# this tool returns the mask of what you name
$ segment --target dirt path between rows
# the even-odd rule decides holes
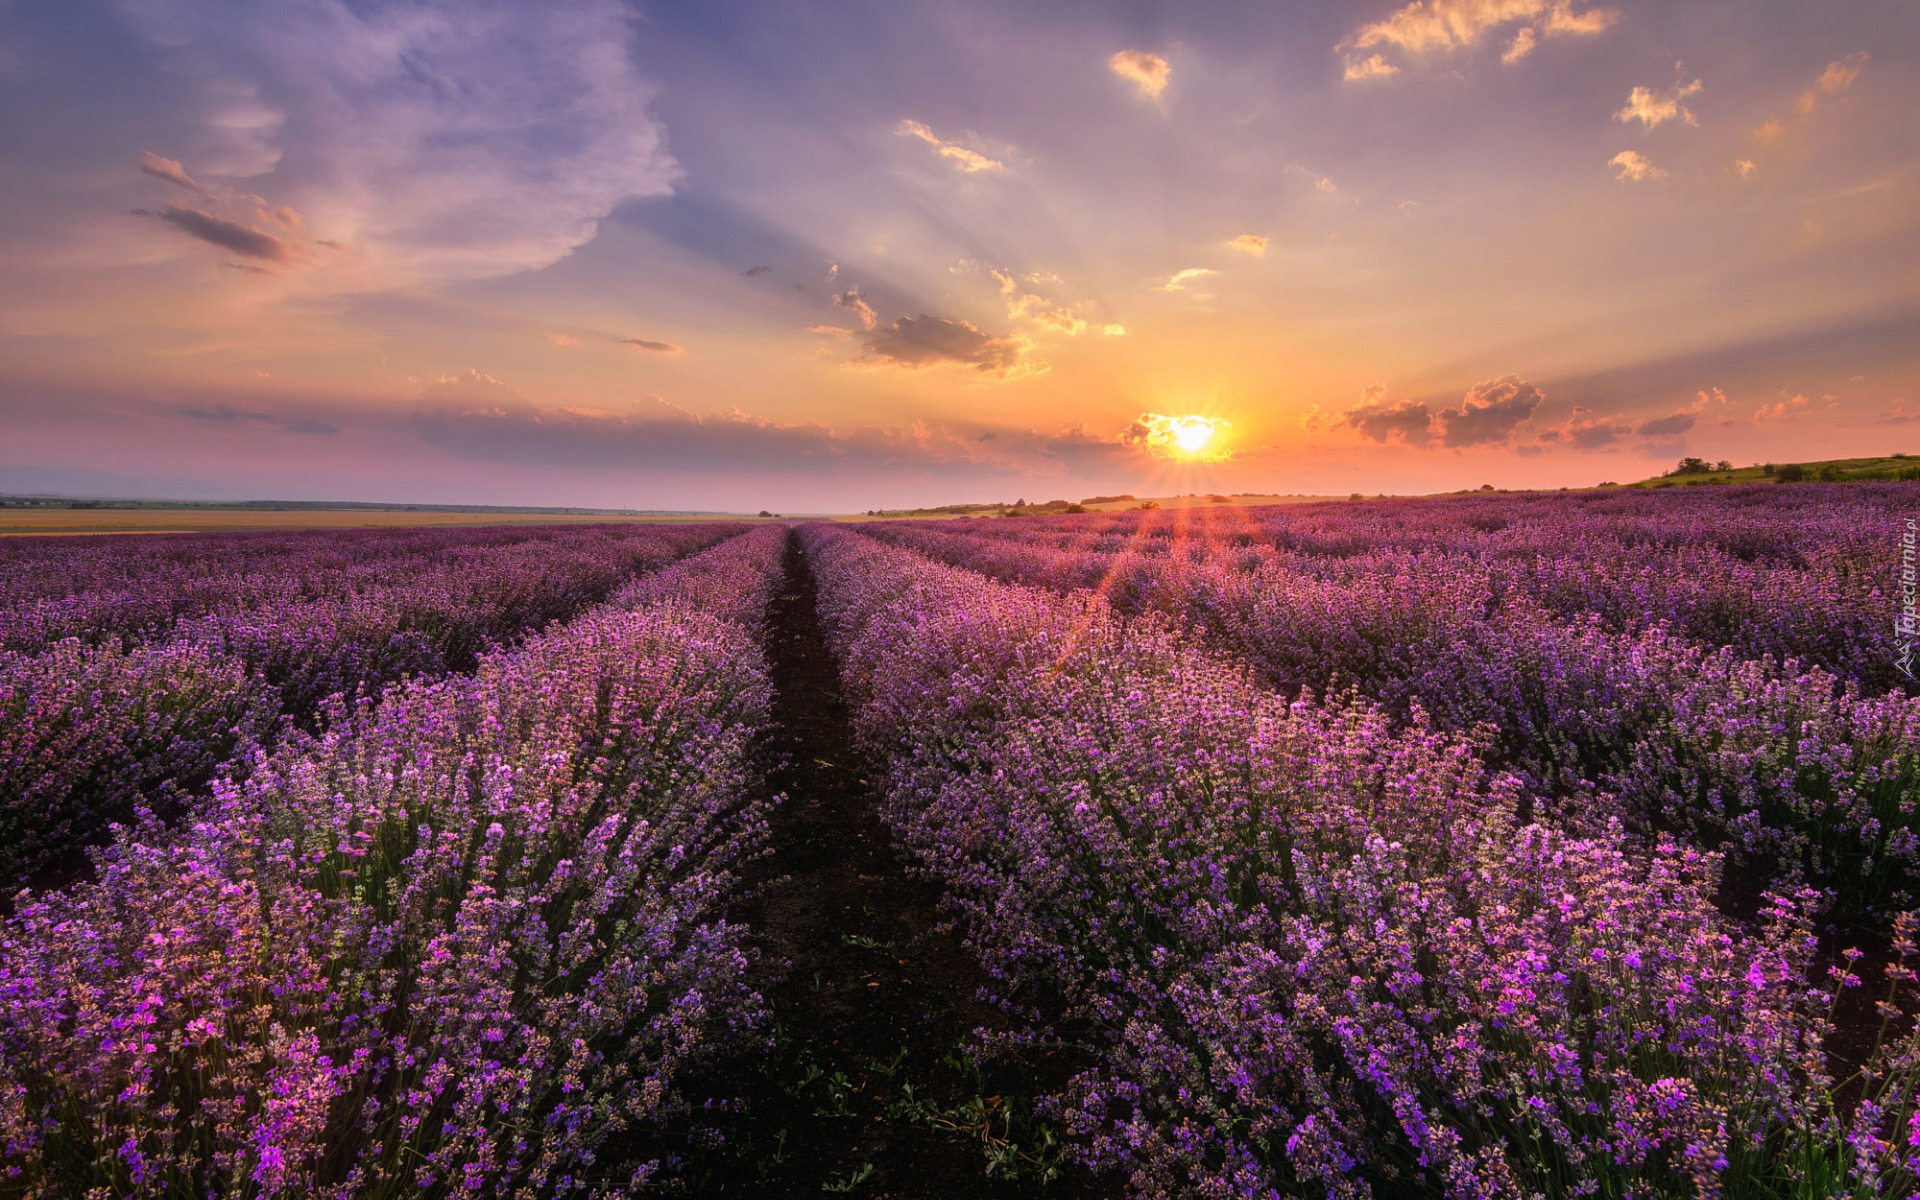
[[[786,584],[769,617],[768,652],[774,688],[775,754],[785,760],[771,786],[788,797],[772,818],[771,854],[758,872],[759,898],[732,914],[755,931],[761,987],[774,1016],[776,1047],[765,1064],[743,1064],[713,1092],[745,1097],[740,1113],[719,1123],[727,1143],[710,1154],[696,1154],[689,1180],[695,1195],[850,1195],[894,1198],[1119,1196],[1118,1181],[1096,1181],[1046,1144],[1053,1130],[1033,1117],[1029,1096],[1059,1082],[1068,1069],[1065,1052],[1031,1051],[1029,1061],[976,1069],[960,1051],[976,1027],[1004,1028],[1005,1018],[975,995],[987,979],[941,910],[937,886],[908,874],[875,810],[873,792],[855,748],[837,672],[816,620],[814,580],[796,539],[789,539]]]

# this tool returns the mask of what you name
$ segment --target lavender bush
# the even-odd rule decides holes
[[[870,534],[1006,580],[1096,592],[1124,613],[1162,612],[1253,667],[1282,694],[1358,692],[1404,723],[1419,709],[1448,731],[1490,730],[1489,760],[1521,777],[1524,806],[1586,823],[1618,815],[1646,838],[1674,830],[1735,854],[1741,903],[1808,883],[1826,892],[1830,920],[1881,926],[1913,902],[1920,795],[1912,735],[1920,702],[1889,682],[1892,513],[1850,501],[1777,510],[1752,503],[1756,488],[1712,498],[1617,497],[1635,519],[1591,513],[1616,499],[1405,501],[1379,506],[1308,506],[1257,522],[1235,509],[1025,522],[1016,538],[1000,523],[866,526]],[[1820,713],[1808,737],[1777,709]],[[1362,537],[1367,520],[1379,522],[1375,544]],[[1837,677],[1819,662],[1844,664],[1851,674]],[[1809,659],[1771,657],[1785,647]]]
[[[1475,740],[1434,731],[1418,713],[1402,727],[1365,699],[1288,701],[1160,624],[1121,621],[1098,598],[1011,588],[834,530],[804,529],[821,580],[823,620],[843,659],[863,738],[887,766],[888,819],[924,868],[947,886],[1010,1007],[1093,1024],[1098,1062],[1056,1101],[1092,1165],[1125,1170],[1132,1195],[1611,1195],[1828,1194],[1868,1186],[1867,1159],[1845,1149],[1870,1135],[1884,1151],[1906,1135],[1915,1077],[1910,1068],[1879,1076],[1865,1134],[1847,1141],[1821,1046],[1828,1030],[1825,994],[1812,986],[1812,895],[1772,896],[1751,926],[1714,907],[1716,856],[1666,841],[1640,849],[1604,818],[1587,834],[1519,818],[1520,780],[1484,771]]]
[[[0,1119],[5,1128],[4,1189],[24,1195],[596,1195],[644,1185],[668,1165],[637,1154],[638,1138],[675,1105],[674,1080],[685,1064],[751,1037],[763,1006],[746,982],[741,930],[723,919],[736,868],[764,839],[766,806],[751,748],[769,701],[756,615],[735,604],[723,618],[681,601],[595,611],[483,660],[473,675],[406,681],[335,713],[323,735],[296,735],[215,791],[183,829],[125,829],[98,859],[99,882],[25,902],[0,933]],[[779,566],[776,540],[756,535],[750,550],[683,563],[735,596],[764,595]]]
[[[273,734],[276,713],[310,721],[330,695],[372,692],[398,678],[472,668],[479,653],[589,603],[637,571],[651,570],[738,531],[738,526],[680,525],[567,530],[565,536],[500,538],[494,531],[460,531],[364,546],[357,534],[304,539],[301,555],[259,553],[245,535],[219,543],[254,566],[268,561],[280,574],[241,576],[224,600],[245,605],[178,621],[166,636],[144,641],[130,633],[0,654],[0,888],[76,858],[77,848],[100,841],[109,821],[129,819],[141,808],[169,814],[207,783],[215,768],[252,740]],[[149,538],[97,551],[64,547],[10,555],[17,589],[30,577],[24,564],[82,562],[165,611],[206,601],[167,594],[165,579],[197,565],[173,555],[178,544]],[[161,581],[137,582],[140,549],[155,555]],[[194,570],[191,579],[217,584]]]

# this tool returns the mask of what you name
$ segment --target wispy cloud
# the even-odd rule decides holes
[[[1156,54],[1140,51],[1125,50],[1115,53],[1107,62],[1113,73],[1134,84],[1143,98],[1157,101],[1171,81],[1170,66],[1166,59]]]
[[[1829,63],[1817,80],[1814,86],[1800,97],[1796,104],[1796,111],[1802,115],[1811,114],[1820,104],[1823,98],[1846,90],[1858,81],[1871,57],[1863,50],[1850,55],[1845,59]]]
[[[938,155],[951,161],[957,170],[967,174],[1003,170],[1006,164],[956,142],[945,140],[936,134],[925,123],[904,118],[895,128],[896,135],[914,138],[932,145]]]
[[[141,172],[197,194],[205,194],[202,186],[190,176],[181,162],[144,150],[139,157],[138,164]]]
[[[683,353],[683,347],[669,342],[633,337],[620,339],[620,344],[634,346],[651,352],[672,355]]]
[[[1650,130],[1667,121],[1678,120],[1688,125],[1698,125],[1696,117],[1682,102],[1704,90],[1702,81],[1697,79],[1689,83],[1665,92],[1658,92],[1646,87],[1634,87],[1630,92],[1627,105],[1615,113],[1615,120],[1625,123],[1637,120],[1641,122],[1644,130]]]
[[[152,215],[201,240],[245,257],[278,263],[291,261],[297,256],[294,248],[284,241],[270,234],[241,223],[214,216],[197,209],[168,206]]]
[[[216,424],[238,424],[249,423],[272,427],[296,434],[314,436],[337,435],[341,430],[331,423],[312,417],[301,418],[278,413],[237,409],[226,403],[203,407],[186,407],[179,410],[179,415],[198,421]]]
[[[1647,420],[1635,427],[1634,432],[1640,436],[1657,438],[1678,436],[1692,429],[1697,422],[1697,416],[1690,412],[1680,411],[1664,417]]]
[[[1216,273],[1213,269],[1203,268],[1187,268],[1174,273],[1165,283],[1157,286],[1154,290],[1170,293],[1186,291],[1190,282]]]
[[[862,297],[857,285],[840,292],[834,293],[831,298],[834,305],[847,310],[860,322],[862,329],[872,331],[877,323],[877,315],[869,303]]]
[[[1773,119],[1765,122],[1754,130],[1754,137],[1763,144],[1773,141],[1814,114],[1828,103],[1831,98],[1850,89],[1860,79],[1871,59],[1866,51],[1849,54],[1845,59],[1830,62],[1811,87],[1798,98],[1789,117]]]
[[[1256,257],[1264,255],[1270,240],[1262,235],[1248,234],[1242,234],[1228,241],[1227,245],[1233,249]]]
[[[1763,405],[1752,415],[1753,424],[1765,426],[1783,424],[1793,417],[1811,408],[1815,401],[1804,394],[1797,393],[1789,395],[1783,395],[1781,399],[1771,404]],[[1818,397],[1825,407],[1833,407],[1836,398],[1828,393]]]

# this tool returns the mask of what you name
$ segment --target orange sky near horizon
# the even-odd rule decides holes
[[[1920,132],[1913,5],[1570,4],[1560,0],[1424,0],[1282,12],[1249,3],[1127,6],[661,5],[615,0],[240,3],[236,0],[83,3],[0,11],[7,122],[0,271],[0,492],[826,511],[1149,489],[1347,494],[1591,483],[1658,472],[1679,456],[1786,461],[1900,450],[1920,413]],[[1172,433],[1189,416],[1220,423],[1196,462]]]

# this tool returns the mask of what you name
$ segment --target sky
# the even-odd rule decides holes
[[[0,491],[206,499],[290,498],[740,511],[840,512],[957,502],[1196,492],[1411,494],[1478,486],[1559,487],[1644,478],[1689,455],[1741,464],[1920,450],[1920,7],[1907,0],[1645,3],[1467,0],[1340,4],[647,0],[0,0]]]

